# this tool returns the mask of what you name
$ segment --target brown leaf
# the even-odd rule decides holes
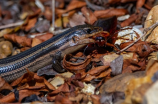
[[[131,98],[132,102],[136,102],[137,104],[140,103],[140,104],[144,102],[142,102],[143,100],[143,98],[148,89],[153,85],[150,83],[145,83],[143,84],[134,90]]]
[[[151,77],[149,76],[144,76],[146,77],[135,78],[131,79],[128,83],[127,87],[125,91],[125,95],[126,97],[125,102],[132,103],[131,99],[132,100],[131,98],[133,94],[133,91],[143,84],[148,83],[152,83]],[[136,100],[136,99],[135,98],[135,100]]]
[[[85,17],[82,16],[84,15],[76,14],[76,13],[69,19],[69,23],[71,27],[78,26],[76,25],[81,25],[85,24]]]
[[[41,10],[39,9],[37,9],[34,14],[28,16],[25,22],[21,27],[23,30],[28,31],[33,27],[34,27],[36,22],[37,22],[37,17],[41,12]]]
[[[145,3],[146,0],[137,0],[136,7],[138,9],[142,7]]]
[[[138,42],[126,50],[127,51],[132,52],[136,52],[139,56],[140,57],[147,57],[153,50],[149,45],[147,42],[141,41],[139,42]],[[132,43],[130,42],[126,42],[128,43],[122,43],[120,46],[121,50],[122,49],[128,45]]]
[[[86,94],[83,94],[81,93],[79,94],[75,97],[71,97],[70,95],[69,99],[74,102],[77,102],[77,104],[81,103],[81,100],[83,104],[85,102],[87,104],[88,102],[87,103],[88,99],[88,98]]]
[[[68,94],[70,93],[69,85],[66,83],[62,84],[62,85],[58,87],[59,88],[47,94],[49,95],[47,97],[48,101],[54,101],[54,97],[55,99],[54,95],[55,96],[61,92],[61,93]]]
[[[97,76],[95,77],[98,78],[103,78],[111,74],[111,69],[109,68],[110,69],[106,70]]]
[[[125,9],[115,9],[111,8],[113,9],[99,10],[95,11],[94,14],[97,18],[106,18],[116,16],[122,16],[128,13],[129,12]]]
[[[62,96],[60,94],[56,96],[55,100],[55,104],[73,104],[69,99],[68,97]]]
[[[44,42],[45,41],[46,41],[54,36],[53,35],[52,33],[46,33],[46,34],[39,36],[34,37],[38,39],[39,39]]]
[[[42,41],[36,38],[34,38],[33,37],[31,46],[33,47],[41,43],[42,43]]]
[[[44,78],[44,82],[47,87],[51,90],[55,90],[55,87],[51,84],[45,79]]]
[[[5,96],[2,98],[0,100],[1,103],[10,103],[15,101],[15,96],[13,92],[10,93],[6,96]]]
[[[21,102],[23,98],[27,97],[34,94],[37,95],[39,95],[41,93],[37,90],[20,90],[19,93],[19,102]]]
[[[82,7],[81,9],[81,13],[82,12],[86,19],[86,23],[91,24],[92,25],[96,20],[97,22],[97,18],[96,17],[91,10],[86,7]]]
[[[100,66],[95,68],[94,68],[87,72],[89,73],[86,74],[89,74],[93,76],[99,75],[99,74],[109,68],[109,66]]]
[[[24,47],[28,47],[26,46],[31,47],[31,41],[33,40],[24,36],[19,36],[15,34],[5,34],[4,37],[7,41],[8,40],[15,42],[13,43],[18,43],[20,45]]]
[[[124,63],[123,66],[122,73],[132,73],[132,72],[137,70],[141,70],[141,68],[138,64],[138,62],[132,59],[125,59],[123,63]]]
[[[143,77],[145,76],[145,72],[143,71],[139,71],[141,72],[129,73],[121,74],[114,77],[108,80],[101,86],[100,90],[99,90],[101,94],[104,93],[102,94],[107,93],[116,92],[116,91],[120,92],[124,92],[126,89],[126,87],[130,79],[131,81],[132,78],[136,78]]]
[[[46,6],[45,9],[44,15],[47,20],[52,21],[52,12],[50,7]]]
[[[29,19],[27,25],[25,27],[25,31],[28,31],[35,26],[36,21],[37,23],[37,18],[31,18],[33,19]]]
[[[4,89],[12,90],[13,89],[4,79],[0,77],[0,91],[2,91]]]
[[[23,52],[31,48],[29,47],[24,47],[20,49],[20,52]],[[17,54],[18,54],[18,53],[17,52]]]
[[[92,95],[89,97],[91,97],[93,104],[101,104],[100,101],[100,96],[98,95]]]
[[[102,78],[107,76],[111,73],[111,69],[110,68],[107,70],[105,70],[99,74],[93,75],[87,74],[86,76],[82,81],[88,82],[96,78],[97,79],[98,78]]]
[[[77,0],[72,0],[69,4],[66,9],[68,11],[75,9],[80,8],[84,6],[86,6],[86,2],[81,1]]]
[[[0,44],[0,59],[5,58],[8,56],[12,54],[13,46],[11,42],[7,41],[1,41]]]
[[[128,19],[124,21],[120,24],[122,28],[123,27],[128,26],[135,21],[138,17],[138,15],[136,14],[132,14]]]
[[[26,71],[28,72],[13,82],[12,81],[11,86],[16,86],[30,81],[34,78],[34,73],[29,71],[29,70]]]
[[[89,64],[91,60],[91,56],[87,56],[87,57],[83,62],[79,63],[72,63],[67,61],[67,59],[68,61],[71,56],[72,55],[65,55],[63,59],[63,63],[62,63],[64,68],[67,70],[69,70],[71,72],[77,72],[75,73],[82,71],[80,70],[84,70],[88,64]]]
[[[149,59],[149,61],[146,68],[146,74],[152,76],[154,76],[152,75],[158,71],[158,61],[156,60],[151,59],[150,61]]]

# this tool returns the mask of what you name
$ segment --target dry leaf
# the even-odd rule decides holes
[[[39,36],[34,37],[36,38],[42,41],[42,42],[46,41],[54,36],[52,33],[46,33],[46,34]]]
[[[85,69],[88,64],[89,64],[91,60],[91,56],[87,56],[87,57],[83,62],[79,63],[73,63],[66,61],[70,59],[71,55],[65,55],[63,59],[63,64],[62,62],[64,69],[71,71],[69,72],[80,72],[80,71]]]
[[[69,19],[69,23],[71,27],[78,26],[76,25],[81,25],[85,24],[85,17],[82,16],[84,15],[76,14],[76,13]]]
[[[8,56],[12,54],[13,46],[11,42],[7,41],[1,41],[0,44],[0,59],[5,58]]]
[[[109,66],[98,66],[100,67],[96,67],[87,72],[87,74],[89,74],[93,76],[96,76],[100,74],[109,68]]]
[[[31,46],[33,47],[43,42],[37,38],[33,38],[32,41],[32,45]]]
[[[129,81],[130,80],[134,78],[142,77],[145,76],[145,72],[141,71],[139,72],[131,73],[127,73],[116,76],[108,80],[101,86],[100,91],[101,94],[104,93],[116,92],[116,91],[120,92],[124,92],[126,89],[126,87]]]
[[[129,12],[125,9],[115,9],[111,8],[113,9],[99,10],[95,11],[94,14],[97,18],[106,18],[116,16],[122,16],[128,13]]]
[[[141,86],[142,84],[147,83],[152,83],[151,78],[150,76],[144,76],[146,77],[138,78],[134,78],[130,80],[127,86],[125,93],[126,98],[124,102],[127,103],[131,104],[132,103],[131,99],[134,89],[135,89]]]
[[[80,8],[84,6],[86,6],[86,2],[76,0],[72,0],[69,4],[66,9],[68,11],[78,8]]]
[[[6,96],[5,96],[2,98],[0,100],[1,103],[10,103],[15,101],[15,96],[13,92],[10,93]]]
[[[33,40],[24,36],[19,36],[15,34],[5,34],[4,37],[7,41],[8,40],[15,42],[13,43],[18,43],[20,45],[24,47],[28,47],[26,46],[30,47],[31,45],[31,41]]]
[[[13,89],[4,79],[0,77],[0,91],[5,90],[3,89],[12,90]]]
[[[128,26],[135,21],[138,17],[138,15],[134,14],[132,14],[129,18],[120,24],[122,28],[123,27]]]
[[[157,5],[153,7],[150,11],[146,19],[145,23],[144,28],[148,28],[149,27],[158,21],[158,16],[156,15],[158,11],[157,10],[158,6]],[[158,39],[157,36],[158,38],[157,32],[158,34],[158,27],[156,27],[149,36],[150,37],[146,36],[147,40],[145,41],[151,42],[152,41],[154,43],[158,43]],[[148,34],[152,31],[148,31],[147,34]]]
[[[86,21],[85,22],[92,25],[96,20],[97,22],[97,18],[96,17],[91,10],[86,7],[82,7],[81,10],[81,11],[85,17],[86,19]]]

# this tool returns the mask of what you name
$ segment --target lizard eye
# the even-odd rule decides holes
[[[89,28],[88,28],[84,30],[87,34],[89,34],[93,31]]]
[[[88,29],[86,30],[88,34],[90,34],[92,30],[90,29]]]

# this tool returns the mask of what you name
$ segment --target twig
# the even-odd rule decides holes
[[[21,25],[25,22],[23,21],[19,22],[13,23],[12,24],[4,25],[0,26],[0,29],[8,28]]]
[[[55,0],[52,0],[52,26],[50,28],[50,32],[52,32],[53,33],[55,29]]]
[[[121,50],[116,53],[120,53],[126,50],[132,46],[137,42],[143,37],[146,36],[147,32],[153,28],[157,27],[158,26],[158,22],[156,22],[156,23],[149,27],[145,29],[144,29],[143,33],[145,33],[132,43]],[[151,33],[147,34],[150,35],[150,34]],[[151,30],[151,32],[152,32],[152,31]]]

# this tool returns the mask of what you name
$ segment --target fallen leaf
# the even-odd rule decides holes
[[[64,80],[62,77],[56,76],[58,77],[53,78],[51,82],[50,82],[57,90],[58,86],[59,86],[63,84],[64,84],[65,81]]]
[[[110,9],[102,10],[98,10],[94,11],[94,15],[98,18],[106,18],[116,16],[121,16],[126,14],[129,12],[125,9],[116,9],[112,8]]]
[[[4,79],[0,77],[0,83],[1,81],[0,86],[0,91],[1,91],[5,89],[12,90],[13,89]]]
[[[46,34],[39,36],[34,37],[36,38],[42,41],[42,42],[46,41],[54,36],[52,33],[46,33]]]
[[[32,41],[31,47],[32,46],[33,47],[43,42],[37,38],[33,38]]]
[[[13,43],[18,43],[20,45],[24,47],[28,47],[26,46],[30,47],[31,45],[31,41],[33,40],[24,36],[19,36],[15,34],[5,34],[4,37],[7,41],[8,40],[15,42]]]
[[[55,104],[73,104],[69,99],[68,97],[62,96],[60,94],[56,96],[55,100]]]
[[[149,60],[149,61],[146,68],[146,74],[150,76],[153,76],[155,72],[156,73],[158,70],[158,61],[156,60],[151,60],[153,59]]]
[[[94,68],[87,72],[87,74],[89,74],[93,76],[93,75],[96,76],[98,75],[109,68],[109,66],[100,66],[95,68]]]
[[[35,26],[37,32],[43,33],[49,31],[50,26],[50,22],[49,21],[45,19],[45,20],[38,21]]]
[[[135,21],[138,17],[138,15],[136,14],[132,14],[128,19],[124,21],[120,24],[122,28],[123,27],[128,26]]]
[[[120,56],[113,60],[110,64],[111,70],[112,68],[112,75],[116,75],[121,74],[123,65],[123,56],[121,54]]]
[[[101,104],[100,101],[100,96],[98,95],[92,95],[89,97],[91,97],[93,104]]]
[[[77,14],[76,13],[70,18],[69,19],[69,23],[71,27],[78,26],[76,25],[81,25],[85,24],[85,17],[81,16],[83,15]]]
[[[5,58],[8,56],[12,54],[13,46],[11,42],[7,41],[1,41],[0,44],[0,59]]]
[[[116,92],[116,91],[120,92],[124,92],[126,89],[126,87],[129,81],[134,78],[137,78],[145,76],[145,72],[144,71],[140,71],[140,72],[131,73],[127,73],[119,75],[116,76],[108,80],[101,86],[100,90],[99,90],[101,94],[104,93]]]
[[[19,97],[18,101],[21,102],[23,98],[27,97],[34,94],[37,95],[39,95],[41,93],[37,90],[20,90],[19,93]]]
[[[89,64],[91,60],[91,56],[87,56],[87,57],[83,62],[79,63],[72,63],[67,61],[67,59],[68,61],[71,56],[72,55],[70,55],[65,55],[63,59],[63,63],[62,61],[63,66],[65,69],[70,71],[71,72],[78,72],[85,69],[88,64]]]
[[[97,18],[96,17],[91,10],[86,7],[82,7],[81,10],[81,11],[85,17],[86,18],[85,22],[92,25],[96,20],[97,22]]]
[[[149,27],[155,23],[157,22],[158,18],[158,16],[154,14],[157,14],[158,11],[157,10],[158,6],[157,5],[153,7],[148,14],[148,15],[145,22],[144,27],[144,28],[148,28]],[[146,33],[149,34],[150,32],[152,33],[148,36],[146,35],[144,39],[147,38],[146,40],[147,42],[151,42],[152,41],[154,43],[158,43],[157,33],[158,31],[158,27],[154,27],[156,28],[153,30],[152,29]]]
[[[1,103],[10,103],[15,101],[15,96],[13,92],[10,93],[6,96],[5,96],[2,98],[0,100]]]
[[[131,98],[132,102],[136,102],[138,104],[139,103],[143,103],[143,98],[145,94],[148,90],[148,88],[149,90],[152,85],[152,83],[145,83],[143,84],[134,90],[132,95]]]
[[[143,58],[141,57],[147,57],[153,50],[149,45],[147,42],[141,41],[139,42],[138,42],[126,50],[127,51],[132,52],[136,52],[139,56],[139,57]],[[128,45],[132,43],[130,42],[125,42],[127,43],[122,43],[120,46],[121,50],[122,49]]]
[[[87,95],[81,93],[79,94],[75,97],[69,97],[69,100],[73,101],[78,103],[78,104],[82,102],[82,103],[86,103],[87,104],[88,103],[88,99]]]
[[[134,90],[135,89],[139,87],[143,84],[148,83],[152,83],[151,78],[150,76],[144,76],[146,77],[138,78],[134,78],[130,80],[125,91],[125,94],[126,98],[124,102],[127,103],[131,104],[132,102],[131,98]]]
[[[66,9],[67,11],[72,10],[78,8],[82,8],[80,7],[86,6],[86,2],[76,0],[72,0],[69,4]]]

